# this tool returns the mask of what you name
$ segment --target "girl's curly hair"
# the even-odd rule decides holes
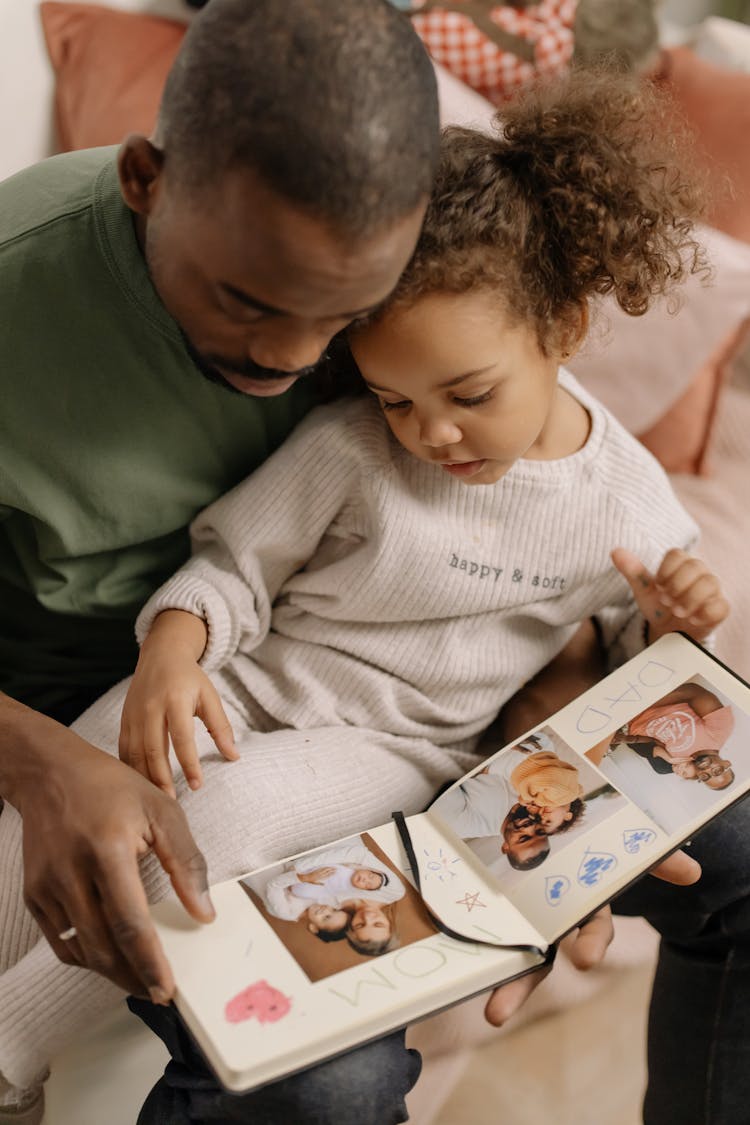
[[[560,81],[539,86],[504,106],[491,135],[457,126],[444,130],[437,177],[416,251],[385,311],[435,291],[462,293],[476,287],[496,290],[507,313],[535,326],[541,349],[563,349],[580,330],[581,310],[590,296],[611,293],[625,312],[641,316],[656,296],[666,294],[688,274],[707,270],[702,249],[693,237],[693,218],[699,213],[701,192],[694,177],[681,170],[688,139],[667,99],[648,85],[613,73],[579,71]]]

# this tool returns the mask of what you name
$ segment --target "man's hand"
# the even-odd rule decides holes
[[[84,966],[103,974],[127,990],[165,1004],[174,992],[173,976],[150,919],[145,891],[139,875],[138,860],[153,848],[185,908],[197,921],[210,922],[215,915],[208,892],[206,865],[179,805],[134,771],[64,727],[5,699],[0,721],[3,744],[10,746],[11,722],[1,722],[21,711],[27,718],[23,726],[17,725],[22,753],[5,752],[0,779],[2,790],[23,817],[25,886],[26,903],[58,957],[66,963]],[[76,937],[62,942],[59,934],[75,926]]]
[[[588,971],[601,963],[614,936],[610,907],[605,907],[582,924],[569,951],[570,958],[575,967],[582,971]],[[493,991],[485,1008],[485,1017],[490,1024],[500,1027],[518,1011],[535,989],[552,970],[552,966],[546,966],[536,972],[520,978]],[[701,877],[700,865],[682,851],[673,854],[652,870],[651,875],[677,885],[691,885]]]

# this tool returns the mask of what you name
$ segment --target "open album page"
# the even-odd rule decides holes
[[[541,935],[544,943],[551,944],[750,788],[750,689],[698,647],[675,633],[653,645],[528,735],[486,760],[480,768],[443,793],[430,808],[431,832],[446,836],[441,863],[453,871],[473,857],[495,879],[495,885]],[[477,936],[489,906],[477,883],[475,899],[467,895],[463,923],[459,925],[446,887],[432,878],[431,859],[421,844],[416,825],[412,841],[419,863],[424,899],[439,918],[450,917],[453,928]]]

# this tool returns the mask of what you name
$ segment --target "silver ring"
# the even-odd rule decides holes
[[[77,936],[77,930],[75,926],[71,926],[71,927],[59,933],[58,936],[59,940],[66,941],[70,940]]]

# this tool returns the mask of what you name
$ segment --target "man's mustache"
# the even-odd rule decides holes
[[[208,380],[223,386],[229,390],[236,391],[224,379],[222,372],[228,372],[259,381],[268,382],[287,380],[291,377],[299,378],[308,377],[320,369],[327,356],[324,352],[316,363],[293,371],[270,368],[258,364],[248,357],[239,360],[222,356],[212,353],[204,353],[195,348],[187,337],[183,335],[185,346],[192,361],[199,370]]]

